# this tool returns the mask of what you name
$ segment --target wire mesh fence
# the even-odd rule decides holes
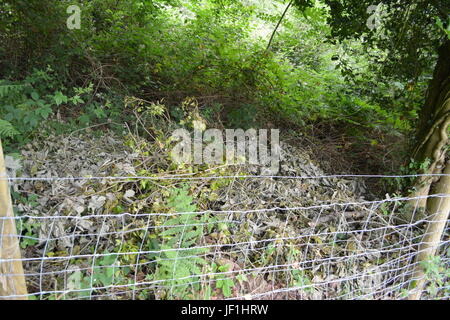
[[[186,191],[181,188],[171,198],[173,210],[149,211],[143,208],[128,211],[118,210],[118,206],[104,206],[104,211],[86,210],[58,210],[46,212],[16,213],[14,217],[0,217],[1,227],[8,221],[15,221],[18,235],[8,234],[1,230],[0,246],[7,237],[19,237],[22,255],[21,259],[1,258],[0,266],[19,260],[22,264],[28,291],[26,297],[32,299],[402,299],[407,297],[412,287],[414,270],[420,262],[426,271],[426,285],[423,298],[448,299],[450,295],[448,276],[450,252],[448,220],[435,258],[429,261],[419,262],[415,260],[429,225],[437,213],[427,213],[418,209],[419,200],[434,198],[441,200],[450,196],[446,194],[436,194],[425,197],[395,197],[378,200],[347,202],[333,201],[302,206],[284,206],[248,208],[243,209],[199,210]],[[75,184],[80,181],[99,180],[104,190],[113,187],[112,182],[120,180],[135,182],[146,180],[212,180],[219,182],[224,179],[331,179],[339,176],[302,177],[248,176],[226,177],[200,177],[177,175],[162,177],[14,178],[8,181],[17,186],[24,182],[45,183],[48,188],[53,182]],[[0,298],[14,299],[19,297],[12,288],[9,294]],[[19,275],[5,272],[0,277],[4,279]],[[397,178],[400,176],[376,176],[386,178]],[[352,178],[348,175],[339,177]]]

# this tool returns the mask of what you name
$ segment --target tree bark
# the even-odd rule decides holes
[[[420,118],[417,134],[416,146],[413,150],[412,157],[417,163],[422,163],[427,159],[431,160],[429,167],[420,173],[429,174],[440,174],[445,170],[446,151],[449,143],[448,139],[447,130],[450,123],[450,42],[448,39],[438,50],[439,54],[433,77],[428,88],[426,100],[420,114]],[[430,193],[432,186],[440,177],[422,177],[417,180],[412,197],[422,196],[426,196]],[[427,198],[419,200],[413,200],[410,205],[415,208],[415,212],[420,213],[426,212],[427,202]],[[424,215],[417,215],[416,220],[422,218]]]
[[[417,136],[417,144],[413,152],[413,159],[420,164],[427,159],[431,161],[429,167],[420,173],[429,174],[444,174],[444,176],[432,177],[427,176],[419,178],[415,186],[415,190],[411,196],[428,196],[432,194],[441,194],[443,197],[425,197],[419,200],[411,200],[410,204],[414,206],[415,216],[409,216],[411,223],[420,219],[424,219],[428,222],[425,235],[419,247],[415,260],[416,264],[412,278],[412,290],[408,298],[415,301],[420,298],[426,282],[426,276],[422,264],[436,254],[444,229],[449,217],[450,207],[450,161],[447,155],[449,144],[448,130],[450,123],[450,41],[448,40],[438,49],[439,55],[432,80],[429,86],[425,103],[421,111],[420,120]]]
[[[433,77],[429,85],[425,102],[419,115],[419,122],[417,136],[419,141],[422,141],[426,136],[431,126],[436,115],[436,107],[439,103],[439,101],[442,97],[443,88],[449,85],[450,79],[450,40],[446,40],[442,46],[438,50],[438,60],[434,70]]]
[[[428,223],[425,235],[419,247],[417,256],[415,260],[416,264],[412,279],[412,290],[408,298],[410,300],[416,300],[420,299],[424,287],[426,283],[426,276],[425,271],[422,265],[422,262],[426,261],[435,255],[438,248],[449,216],[450,206],[450,198],[448,195],[444,197],[434,197],[429,199],[427,203],[427,208],[432,215],[428,219]],[[448,194],[450,187],[450,163],[447,163],[444,173],[449,176],[443,176],[436,185],[435,193],[439,194],[446,193]]]

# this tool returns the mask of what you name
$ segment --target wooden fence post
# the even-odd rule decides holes
[[[0,295],[6,297],[11,296],[13,297],[3,299],[26,299],[27,291],[21,258],[21,254],[16,229],[13,210],[8,182],[6,169],[1,140],[0,141]],[[3,259],[15,259],[12,261],[3,261]],[[1,219],[7,217],[12,219]]]

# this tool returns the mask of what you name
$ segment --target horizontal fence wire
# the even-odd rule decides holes
[[[320,203],[302,206],[277,206],[235,209],[150,212],[143,207],[133,212],[114,212],[110,210],[95,212],[58,211],[17,213],[14,217],[1,217],[0,221],[15,221],[22,250],[21,259],[0,259],[0,264],[21,260],[28,289],[27,298],[34,299],[316,299],[405,299],[414,280],[414,271],[418,264],[416,260],[429,223],[437,223],[435,217],[438,213],[427,213],[419,210],[419,201],[432,198],[443,200],[450,194],[433,194],[428,196],[408,197],[392,197],[382,200]],[[415,178],[425,175],[341,175],[319,176],[209,176],[176,175],[147,177],[58,177],[38,178],[28,177],[6,178],[15,186],[25,182],[56,182],[68,183],[78,180],[124,181],[143,180],[276,179]],[[449,221],[445,219],[446,226],[434,260],[429,262],[424,297],[432,299],[448,299],[450,295],[448,273],[450,256]],[[0,299],[14,299],[22,296],[11,294]],[[19,275],[5,272],[1,277],[13,277]],[[1,233],[0,245],[4,238],[15,236]]]
[[[179,174],[167,176],[100,176],[66,177],[0,177],[0,180],[19,181],[65,181],[88,180],[197,180],[220,179],[250,178],[257,179],[325,179],[348,178],[406,178],[429,177],[437,177],[450,176],[447,174],[420,174],[398,175],[353,175],[349,174],[333,175],[298,176],[276,175],[239,175],[217,176],[200,176],[194,177],[192,176],[202,174],[205,172],[200,172],[194,173]]]

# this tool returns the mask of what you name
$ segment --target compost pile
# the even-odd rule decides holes
[[[41,298],[68,299],[88,298],[141,299],[229,298],[248,299],[337,299],[362,298],[387,299],[398,297],[414,248],[410,240],[419,230],[412,228],[396,228],[391,213],[396,211],[396,203],[379,204],[365,200],[364,180],[317,177],[326,175],[302,147],[281,143],[281,156],[279,177],[240,177],[258,175],[260,167],[245,165],[231,165],[212,167],[174,166],[167,155],[168,146],[131,135],[121,139],[109,131],[99,137],[86,133],[51,137],[28,144],[23,150],[20,163],[10,160],[12,175],[45,179],[15,181],[13,186],[23,253],[29,291],[39,293]]]

